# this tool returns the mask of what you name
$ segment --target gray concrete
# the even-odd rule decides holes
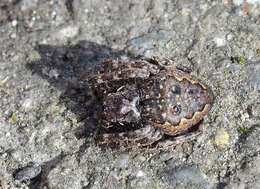
[[[113,188],[228,188],[259,188],[260,184],[260,32],[260,0],[191,1],[187,0],[109,0],[50,0],[46,1],[34,0],[1,0],[0,5],[0,188],[82,188],[86,189]],[[136,148],[127,151],[113,150],[96,146],[93,136],[96,130],[98,118],[96,114],[98,108],[86,81],[89,74],[95,73],[104,58],[118,58],[126,60],[142,56],[150,57],[154,55],[171,58],[178,63],[188,59],[192,68],[191,74],[199,78],[212,88],[215,96],[215,103],[210,113],[203,122],[204,132],[197,140],[165,149]]]

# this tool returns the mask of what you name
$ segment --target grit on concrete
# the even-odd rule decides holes
[[[75,189],[124,188],[170,188],[240,188],[259,188],[260,184],[260,33],[260,0],[224,0],[214,1],[198,0],[194,1],[184,0],[65,0],[1,0],[0,5],[0,188],[71,188]],[[203,124],[204,132],[197,140],[164,149],[136,148],[125,151],[102,148],[96,145],[93,137],[96,131],[98,118],[96,114],[98,108],[86,81],[89,74],[95,73],[104,58],[118,58],[126,60],[142,56],[148,57],[155,56],[172,58],[177,62],[188,61],[192,66],[191,74],[207,83],[213,90],[215,97],[215,104]]]

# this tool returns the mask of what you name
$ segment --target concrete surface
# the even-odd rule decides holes
[[[0,188],[80,188],[84,189],[115,188],[170,188],[214,188],[218,189],[245,188],[257,189],[260,185],[260,34],[260,0],[229,0],[209,1],[199,0],[195,1],[183,0],[64,0],[1,0],[0,5]],[[135,148],[127,151],[113,150],[97,146],[93,138],[97,127],[97,118],[96,113],[98,108],[86,81],[89,74],[95,73],[104,58],[118,58],[126,60],[142,56],[149,57],[153,55],[170,58],[179,62],[187,58],[193,67],[191,74],[207,83],[213,90],[215,97],[215,103],[210,113],[203,122],[204,132],[197,140],[166,149]]]

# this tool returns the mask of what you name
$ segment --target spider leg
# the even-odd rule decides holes
[[[152,58],[148,59],[143,59],[150,63],[156,65],[161,69],[168,70],[178,70],[184,72],[190,73],[192,70],[192,66],[191,62],[187,59],[186,58],[184,59],[178,60],[178,62],[176,62],[170,59],[164,58],[160,58],[157,56],[153,56]]]
[[[171,146],[174,146],[182,143],[191,141],[195,139],[200,135],[202,134],[203,130],[202,124],[201,123],[196,131],[195,131],[180,135],[181,136],[172,136],[163,141],[158,142],[157,145],[159,148],[163,148]]]
[[[152,73],[157,73],[158,71],[158,66],[151,63],[145,60],[137,61],[127,61],[129,62],[117,60],[105,59],[103,63],[99,72],[99,74],[111,73],[112,72],[117,72],[128,69],[143,69],[148,71]]]
[[[106,82],[109,81],[109,82],[119,80],[124,80],[134,78],[148,78],[150,75],[150,71],[148,70],[137,68],[128,68],[120,71],[105,73],[97,74],[89,77],[89,82],[94,82],[94,80],[97,84],[101,84]]]
[[[107,134],[99,135],[97,138],[99,144],[106,144],[114,148],[122,147],[126,148],[130,148],[134,146],[147,146],[161,139],[163,135],[159,130],[149,125],[148,125],[143,128],[132,131],[119,133]]]

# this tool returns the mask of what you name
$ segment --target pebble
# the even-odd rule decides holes
[[[78,26],[74,26],[70,25],[68,26],[64,28],[63,28],[54,35],[54,39],[55,38],[62,40],[63,40],[67,38],[73,38],[77,36],[79,32],[79,28]]]
[[[260,91],[260,62],[257,63],[253,66],[251,70],[252,70],[250,74],[249,75],[248,84],[250,88],[250,90],[259,91]]]
[[[142,170],[138,170],[137,175],[136,173],[136,177],[144,177],[146,175]]]
[[[214,144],[218,146],[220,146],[227,145],[229,142],[229,136],[227,132],[226,132],[224,128],[219,128],[216,132],[216,134],[214,140]]]
[[[33,163],[31,163],[31,164],[18,170],[14,173],[14,177],[16,180],[23,181],[35,178],[36,177],[41,173],[41,166],[37,165]]]
[[[175,188],[176,186],[177,185],[181,183],[183,184],[190,185],[197,185],[201,186],[198,188],[210,189],[211,187],[209,183],[205,180],[205,176],[206,177],[200,170],[193,167],[176,167],[178,168],[173,168],[165,171],[162,173],[162,177],[164,180],[164,182],[168,184],[171,188]]]
[[[214,41],[217,47],[221,47],[226,45],[226,41],[225,38],[220,37],[216,37],[215,36]]]
[[[171,35],[170,35],[168,31],[162,30],[158,31],[160,32],[154,32],[148,33],[139,37],[135,38],[130,41],[132,45],[137,46],[142,46],[150,43],[154,41],[152,40],[161,40],[170,38]]]
[[[15,27],[17,26],[17,20],[13,20],[12,22],[12,26]]]
[[[30,98],[26,98],[28,99],[25,99],[22,105],[26,112],[27,111],[28,111],[32,109],[33,101],[34,100]]]

